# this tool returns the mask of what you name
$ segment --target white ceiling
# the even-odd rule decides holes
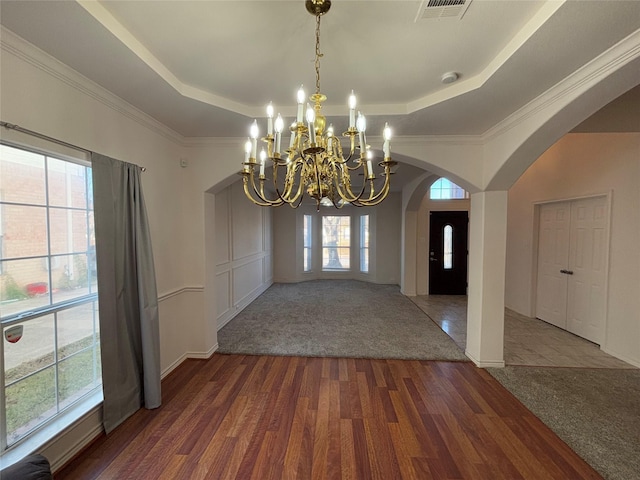
[[[321,19],[321,89],[328,97],[324,112],[334,124],[346,127],[347,97],[353,88],[358,96],[359,108],[367,115],[372,135],[388,120],[397,135],[480,135],[605,50],[640,28],[640,1],[607,0],[553,1],[535,0],[473,0],[462,18],[415,20],[422,1],[364,1],[334,0],[331,11]],[[295,115],[295,91],[303,83],[309,95],[315,87],[314,56],[314,17],[306,12],[303,1],[66,1],[29,1],[1,0],[0,17],[2,25],[185,137],[246,137],[251,118],[264,116],[264,106],[270,101],[289,119]],[[457,71],[461,79],[447,86],[439,82],[443,73]]]

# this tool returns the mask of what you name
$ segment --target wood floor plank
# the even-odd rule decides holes
[[[512,480],[520,478],[553,479],[597,479],[601,477],[513,396],[484,371],[464,362],[447,362],[226,355],[215,354],[208,360],[187,360],[163,381],[164,405],[155,411],[140,410],[108,436],[103,435],[55,475],[56,480],[75,479],[242,479],[407,479]]]

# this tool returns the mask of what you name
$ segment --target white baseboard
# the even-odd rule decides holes
[[[185,358],[192,359],[209,359],[215,352],[219,348],[219,344],[217,342],[215,345],[210,348],[207,352],[188,352],[185,354]]]
[[[475,365],[480,368],[504,368],[505,364],[504,360],[481,361],[477,359],[466,350],[465,349],[465,354],[468,358],[472,360]]]
[[[161,379],[163,379],[179,366],[182,362],[188,358],[189,358],[188,353],[185,353],[182,355],[161,372]]]

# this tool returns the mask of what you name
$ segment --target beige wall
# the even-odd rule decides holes
[[[322,207],[318,213],[315,204],[303,205],[296,210],[285,206],[275,209],[274,216],[274,281],[289,283],[314,279],[349,278],[383,284],[399,284],[400,280],[401,194],[393,193],[378,206],[365,208],[345,207],[340,210],[330,207]],[[303,249],[302,238],[303,218],[305,214],[312,216],[314,237],[314,259],[321,259],[321,215],[351,215],[351,228],[352,253],[359,251],[359,215],[369,214],[370,218],[370,262],[368,275],[359,272],[359,255],[351,255],[351,272],[322,272],[320,264],[314,264],[311,272],[303,273]]]
[[[640,133],[593,134],[568,134],[553,146],[533,164],[509,191],[507,245],[506,288],[505,306],[526,315],[534,315],[535,297],[535,230],[534,204],[538,202],[569,199],[599,194],[611,194],[610,242],[608,296],[606,339],[602,347],[605,351],[640,366],[640,247]]]

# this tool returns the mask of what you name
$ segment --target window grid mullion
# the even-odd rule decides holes
[[[48,156],[44,154],[44,165],[45,173],[44,177],[45,181],[46,223],[47,247],[47,256],[48,270],[47,274],[48,282],[48,289],[49,305],[53,304],[52,289],[52,267],[51,256],[50,213],[49,177]]]
[[[54,343],[53,350],[54,372],[55,396],[56,413],[60,413],[60,406],[59,383],[59,375],[58,342],[58,316],[59,312],[54,312]]]
[[[6,410],[5,387],[5,378],[4,355],[4,327],[0,324],[0,402],[0,425],[0,453],[4,452],[7,447],[7,423]]]

